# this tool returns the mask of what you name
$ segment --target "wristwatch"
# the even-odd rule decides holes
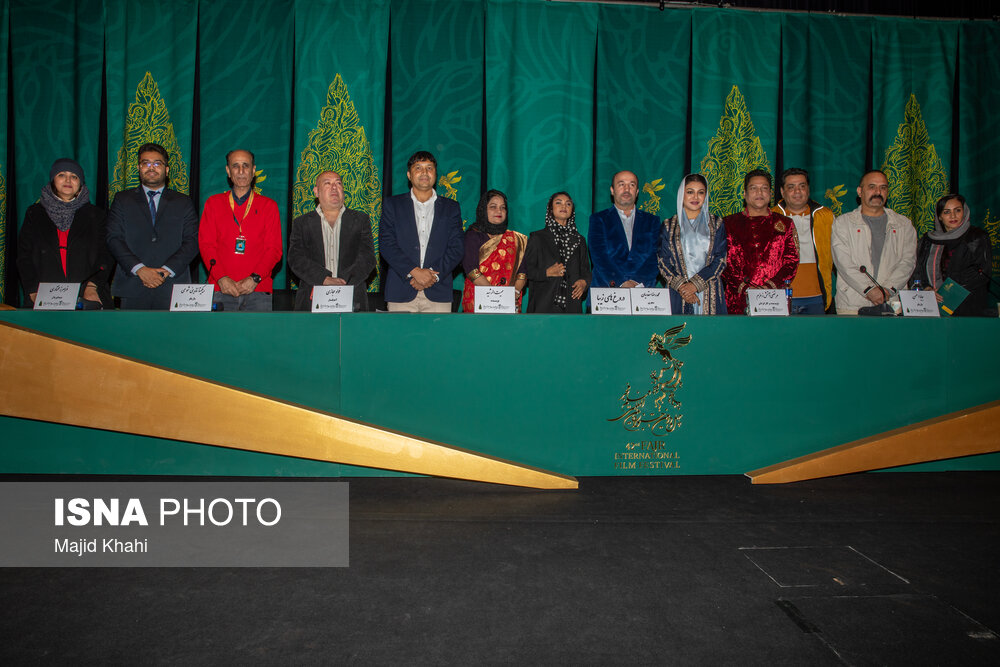
[[[257,273],[253,273],[249,275],[254,281],[254,282],[258,284],[262,281],[262,277],[258,274]]]

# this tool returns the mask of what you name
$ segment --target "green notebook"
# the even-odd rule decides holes
[[[968,290],[949,278],[942,283],[937,292],[943,297],[943,301],[939,305],[940,310],[943,315],[951,316],[969,294]]]

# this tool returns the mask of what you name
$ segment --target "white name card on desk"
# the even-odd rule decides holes
[[[668,315],[672,314],[668,288],[641,288],[637,287],[635,288],[630,288],[631,312],[635,315]]]
[[[75,310],[81,283],[44,283],[39,284],[33,308],[35,310]]]
[[[173,284],[170,311],[175,312],[211,312],[214,290],[214,284]]]
[[[632,314],[631,301],[631,294],[629,288],[590,288],[591,312],[594,314],[611,314],[628,315]]]
[[[474,308],[476,313],[516,313],[515,305],[516,301],[514,286],[484,286],[476,285],[474,295]]]
[[[901,290],[898,294],[900,299],[903,315],[913,317],[940,317],[940,312],[937,301],[935,296],[935,292],[927,290]]]
[[[749,316],[789,316],[787,295],[784,289],[747,289],[747,293]]]
[[[312,313],[336,313],[353,312],[354,285],[315,285],[312,292]]]

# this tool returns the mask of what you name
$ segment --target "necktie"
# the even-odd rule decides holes
[[[157,191],[150,191],[146,194],[148,194],[149,202],[149,207],[152,221],[154,228],[156,221],[156,210],[155,197],[160,193]]]

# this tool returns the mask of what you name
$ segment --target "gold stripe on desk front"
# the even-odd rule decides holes
[[[784,483],[886,468],[952,458],[996,452],[1000,451],[1000,400],[966,409],[793,459],[746,473],[754,484]]]
[[[579,485],[575,478],[373,426],[150,364],[0,321],[0,414],[8,416],[273,454],[426,475],[544,489],[575,489]]]

